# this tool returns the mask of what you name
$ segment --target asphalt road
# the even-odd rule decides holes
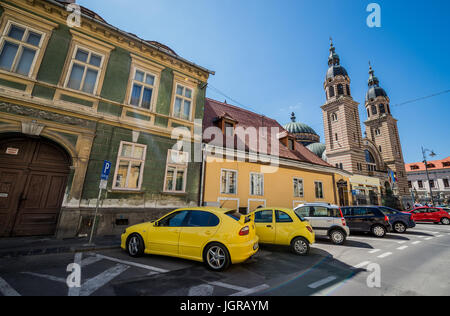
[[[299,257],[292,254],[284,247],[263,246],[257,256],[244,264],[234,266],[224,273],[216,273],[206,270],[202,264],[178,259],[154,256],[132,259],[119,249],[92,253],[44,255],[7,259],[0,259],[0,295],[43,296],[67,296],[142,295],[155,296],[166,295],[189,296],[211,296],[284,295],[293,296],[316,295],[450,295],[450,226],[420,224],[415,228],[402,235],[390,234],[385,239],[378,239],[365,234],[351,236],[345,246],[336,246],[325,240],[321,240],[313,246],[311,253],[308,257]],[[68,288],[66,280],[70,273],[66,271],[68,265],[75,262],[81,265],[81,288]]]

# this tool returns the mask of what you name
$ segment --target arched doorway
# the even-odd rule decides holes
[[[51,235],[55,233],[59,215],[61,208],[71,164],[71,159],[65,150],[55,143],[47,139],[38,137],[28,137],[20,134],[0,135],[0,236],[36,236]]]

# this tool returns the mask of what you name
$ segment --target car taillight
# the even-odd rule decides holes
[[[308,226],[306,226],[307,230],[311,233],[313,233],[313,231],[312,227]]]
[[[385,221],[388,222],[389,222],[389,220],[388,216],[385,215]]]
[[[248,226],[246,226],[242,228],[239,233],[240,236],[244,236],[248,235],[250,230]]]
[[[341,218],[342,222],[342,225],[345,226],[346,226],[346,222],[345,218]]]

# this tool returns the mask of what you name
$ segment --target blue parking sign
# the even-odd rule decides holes
[[[104,161],[104,164],[102,170],[101,176],[101,180],[108,180],[110,174],[111,168],[112,163],[108,161]]]

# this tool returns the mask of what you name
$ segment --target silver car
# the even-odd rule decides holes
[[[317,238],[323,237],[326,238],[330,238],[333,243],[337,245],[341,245],[344,244],[348,236],[350,236],[350,230],[346,223],[339,206],[323,203],[306,203],[297,206],[294,210],[296,214],[306,219],[310,223],[314,230]]]

